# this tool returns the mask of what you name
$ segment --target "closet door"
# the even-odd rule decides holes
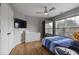
[[[1,50],[1,3],[0,5],[0,48]],[[2,51],[0,51],[0,52],[1,52]]]
[[[7,32],[9,43],[8,42],[9,46],[9,54],[10,52],[11,51],[13,47],[13,43],[15,43],[13,41],[14,37],[13,36],[14,26],[13,13],[12,8],[11,10],[10,5],[8,5],[8,16],[9,14],[8,19],[8,34]]]
[[[8,49],[9,51],[8,46],[9,48],[8,44],[9,42],[7,32],[8,34],[8,9],[7,4],[3,3],[1,5],[1,53],[0,54],[4,54],[2,55],[7,54],[9,53]]]
[[[2,3],[1,6],[1,54],[5,55],[3,54],[9,54],[11,50],[13,47],[13,24],[14,26],[13,21],[13,12],[8,4],[4,3]]]

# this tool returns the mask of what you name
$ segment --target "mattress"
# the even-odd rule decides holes
[[[69,47],[73,45],[73,40],[70,38],[62,36],[54,36],[50,37],[46,37],[42,39],[42,45],[43,45],[47,48],[52,52],[53,50],[56,46]]]

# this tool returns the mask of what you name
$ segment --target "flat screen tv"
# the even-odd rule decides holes
[[[26,25],[27,22],[23,20],[18,18],[14,18],[14,28],[26,28],[26,27],[27,23]]]

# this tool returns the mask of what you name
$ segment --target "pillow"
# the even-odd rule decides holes
[[[79,42],[79,32],[75,32],[73,35],[74,40]]]

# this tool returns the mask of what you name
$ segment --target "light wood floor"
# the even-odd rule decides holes
[[[10,54],[11,55],[49,55],[53,53],[50,52],[45,48],[41,45],[40,41],[34,41],[36,42],[24,43],[18,45],[14,48],[12,50]]]

